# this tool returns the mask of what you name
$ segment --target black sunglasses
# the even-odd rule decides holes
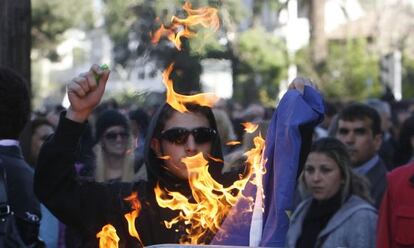
[[[110,141],[115,141],[119,135],[121,138],[122,139],[127,139],[129,136],[129,134],[125,132],[109,132],[104,135],[104,138]]]
[[[194,138],[194,140],[197,144],[201,144],[209,142],[213,140],[217,133],[214,129],[206,127],[199,127],[190,130],[185,128],[173,128],[166,130],[161,133],[160,138],[179,145],[186,143],[189,135],[190,135],[191,133]]]

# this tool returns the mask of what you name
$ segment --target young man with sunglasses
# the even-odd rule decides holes
[[[75,152],[87,118],[101,100],[110,71],[101,71],[95,64],[89,71],[72,80],[68,87],[68,94],[71,105],[67,112],[63,113],[55,133],[43,146],[39,157],[35,180],[35,190],[38,196],[47,207],[66,224],[75,227],[83,233],[85,242],[81,247],[97,247],[96,235],[104,225],[110,224],[114,226],[120,239],[119,247],[139,247],[137,240],[129,235],[128,228],[124,215],[131,211],[130,204],[123,200],[133,192],[137,192],[141,207],[140,213],[134,223],[144,246],[167,243],[178,243],[186,233],[187,223],[178,223],[172,228],[168,228],[162,223],[177,216],[180,212],[160,207],[155,198],[154,187],[158,185],[168,191],[178,191],[191,202],[195,202],[187,179],[188,175],[186,168],[181,159],[202,152],[209,163],[209,173],[216,181],[225,186],[231,185],[235,180],[240,179],[238,173],[228,174],[222,174],[222,157],[221,144],[213,114],[210,108],[189,104],[185,105],[189,111],[184,113],[177,112],[168,104],[162,105],[153,116],[147,132],[144,154],[147,173],[147,178],[134,183],[103,184],[95,183],[79,182],[73,167],[75,159]],[[209,244],[215,234],[210,232],[203,237],[203,243]],[[304,85],[301,81],[290,87],[298,89],[303,95]],[[99,83],[95,80],[95,75],[101,76]]]
[[[120,247],[139,247],[137,240],[129,235],[124,214],[131,211],[130,204],[123,200],[133,192],[137,192],[142,208],[136,222],[136,228],[144,245],[168,243],[179,243],[179,239],[185,234],[186,224],[181,222],[176,228],[167,229],[162,222],[176,216],[177,212],[164,208],[159,207],[155,199],[154,188],[158,183],[162,188],[171,191],[177,191],[186,196],[189,200],[193,201],[190,187],[187,180],[188,174],[184,164],[181,159],[202,152],[209,161],[209,173],[220,183],[227,186],[239,178],[237,174],[221,175],[222,159],[221,144],[213,114],[210,108],[196,105],[186,105],[190,112],[180,113],[167,104],[162,105],[153,116],[147,132],[144,154],[145,166],[147,173],[146,180],[141,180],[135,183],[115,183],[107,184],[88,182],[79,182],[73,167],[79,139],[85,127],[85,122],[92,111],[100,101],[109,75],[109,71],[100,71],[97,66],[93,66],[89,72],[74,78],[68,86],[68,94],[71,105],[67,112],[62,113],[56,132],[43,146],[38,161],[38,167],[36,171],[35,188],[37,194],[45,205],[60,219],[66,224],[78,229],[84,236],[82,247],[95,247],[97,243],[96,233],[100,231],[103,226],[109,223],[115,227],[120,238]],[[102,130],[98,127],[96,131],[98,136],[106,142],[122,139],[122,133],[117,131]],[[102,76],[97,84],[94,74]],[[205,238],[207,244],[212,237],[213,234]]]

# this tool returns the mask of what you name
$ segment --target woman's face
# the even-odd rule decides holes
[[[55,131],[51,125],[43,124],[44,125],[40,125],[34,130],[31,141],[31,155],[34,160],[37,160],[37,157],[40,151],[40,149],[47,137]]]
[[[305,182],[307,187],[310,191],[313,197],[317,200],[325,200],[330,198],[337,193],[340,189],[343,179],[341,175],[340,168],[334,160],[323,153],[315,152],[311,152],[309,155],[305,164],[304,171]]]
[[[108,155],[117,156],[124,156],[126,153],[129,147],[129,134],[126,129],[122,126],[113,126],[107,129],[106,129],[101,139],[101,144],[103,149]]]
[[[211,139],[206,139],[209,130],[211,131],[208,119],[203,114],[187,112],[184,113],[174,112],[171,118],[167,120],[160,139],[153,139],[151,144],[153,149],[159,157],[164,156],[169,156],[165,160],[165,167],[174,175],[181,179],[188,179],[188,173],[185,164],[180,160],[183,158],[193,156],[201,152],[208,154],[211,150]],[[195,138],[193,133],[188,134],[187,130],[196,130],[197,134],[195,134],[200,137]],[[177,142],[173,142],[174,138]],[[187,131],[187,135],[183,135],[186,133]]]

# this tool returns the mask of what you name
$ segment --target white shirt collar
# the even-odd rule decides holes
[[[0,141],[0,145],[3,146],[17,146],[19,145],[19,141],[18,140],[10,139],[1,139]]]

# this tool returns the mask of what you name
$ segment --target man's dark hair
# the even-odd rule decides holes
[[[0,66],[0,139],[18,139],[20,133],[28,120],[30,112],[30,100],[27,81],[16,72],[8,68]]]
[[[373,135],[381,134],[382,133],[381,128],[381,119],[377,111],[373,108],[368,106],[369,105],[359,103],[355,103],[345,107],[342,111],[339,112],[338,120],[351,121],[369,119],[371,122],[371,128]]]

